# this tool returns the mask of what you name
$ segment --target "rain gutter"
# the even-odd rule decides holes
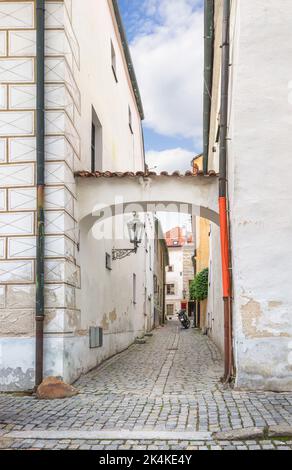
[[[35,318],[36,324],[35,365],[35,387],[39,386],[43,379],[43,354],[44,332],[44,320],[45,316],[44,303],[44,267],[45,245],[45,227],[44,200],[45,176],[45,80],[45,0],[37,0],[36,5],[36,15],[37,19],[36,34],[37,51],[36,56],[37,80],[37,95],[36,118],[37,171],[37,232],[36,236],[37,240],[36,267],[36,309]]]
[[[210,128],[210,121],[212,98],[213,68],[214,44],[214,0],[205,0],[204,5],[204,91],[203,114],[203,170],[206,175],[208,172],[209,138]]]

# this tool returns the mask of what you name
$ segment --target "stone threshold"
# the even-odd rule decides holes
[[[212,440],[212,432],[170,431],[147,430],[143,431],[117,430],[99,430],[93,431],[82,430],[62,431],[58,430],[54,431],[29,430],[27,431],[11,431],[4,435],[3,438],[16,439],[60,440],[90,440],[94,441],[101,440],[121,440],[125,441],[129,440],[133,441],[138,440],[173,441],[207,441]]]

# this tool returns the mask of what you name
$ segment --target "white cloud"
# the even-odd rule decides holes
[[[178,170],[182,172],[183,171],[191,170],[191,161],[195,155],[194,153],[184,149],[180,148],[161,151],[150,151],[146,153],[146,162],[150,168],[157,172],[165,171],[172,172]]]
[[[137,35],[131,45],[131,50],[144,105],[146,118],[145,125],[160,134],[168,136],[179,136],[187,138],[193,138],[200,145],[202,134],[203,46],[203,13],[201,8],[196,8],[202,3],[197,0],[145,0],[143,4],[146,16],[145,23],[149,26]]]
[[[161,223],[162,227],[164,233],[171,229],[179,226],[180,227],[185,227],[189,233],[190,232],[192,231],[191,219],[191,216],[185,214],[158,212],[157,215]]]

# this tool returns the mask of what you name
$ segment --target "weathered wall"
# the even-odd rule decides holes
[[[98,225],[91,231],[84,230],[81,223],[80,253],[81,267],[81,291],[79,300],[82,314],[80,332],[80,338],[75,341],[76,354],[72,355],[73,363],[68,364],[71,371],[75,370],[74,361],[79,360],[79,372],[85,372],[98,364],[103,360],[119,352],[127,347],[139,336],[143,335],[147,326],[147,319],[144,315],[144,306],[147,271],[153,276],[153,268],[146,252],[146,246],[145,237],[136,254],[121,260],[112,261],[112,270],[107,269],[105,262],[105,252],[111,254],[113,248],[126,248],[131,246],[129,240],[102,239],[98,240]],[[88,336],[88,330],[90,326],[98,326],[103,328],[104,340],[104,347],[96,349],[89,349]],[[118,216],[114,222],[120,226],[125,224],[132,216]],[[134,303],[133,280],[133,274],[136,274],[136,299]],[[148,223],[147,236],[152,239],[154,235],[150,233],[150,228]],[[109,227],[113,220],[109,219],[106,223]],[[151,293],[147,289],[146,296]]]
[[[291,149],[292,141],[292,108],[289,100],[292,72],[292,62],[288,59],[292,53],[292,33],[291,26],[292,4],[290,0],[270,0],[266,2],[259,0],[232,1],[230,77],[229,147],[228,152],[229,171],[228,175],[231,223],[232,256],[234,295],[233,307],[236,378],[236,388],[259,389],[282,391],[292,390],[292,375],[291,352],[292,336],[291,321],[292,299],[291,281],[292,267],[291,237],[292,229],[291,205],[292,199],[291,179],[292,169]],[[216,54],[222,54],[218,48]]]
[[[161,325],[165,323],[165,293],[166,271],[166,266],[168,261],[167,250],[166,244],[163,238],[163,233],[160,221],[156,218],[155,229],[154,254],[154,269],[153,273],[154,277],[154,305],[156,318],[156,322]]]
[[[210,224],[210,249],[209,272],[209,287],[207,307],[206,325],[208,329],[208,333],[217,345],[222,353],[224,353],[224,314],[223,307],[222,276],[221,262],[220,241],[220,232],[219,227],[214,224]]]
[[[35,182],[36,140],[35,136],[36,76],[35,64],[36,46],[36,26],[35,1],[15,2],[0,2],[1,21],[0,26],[1,49],[0,68],[0,78],[3,95],[1,114],[0,139],[1,143],[0,166],[1,179],[0,190],[2,203],[0,217],[1,250],[0,273],[1,310],[0,335],[1,358],[0,387],[4,389],[31,388],[34,382],[35,247],[35,223],[36,195]],[[80,108],[80,95],[71,71],[79,68],[79,48],[72,28],[70,1],[65,1],[66,6],[61,2],[46,2],[46,179],[47,187],[45,197],[46,221],[46,251],[45,255],[46,309],[47,314],[45,344],[46,351],[49,341],[54,349],[63,339],[64,333],[73,331],[69,321],[77,322],[79,317],[75,301],[75,289],[79,284],[79,269],[76,263],[77,226],[75,220],[75,188],[73,175],[74,161],[79,157],[80,145],[77,124]],[[64,371],[63,354],[56,356],[46,354],[45,372],[51,371],[61,376]]]
[[[214,53],[213,72],[212,95],[212,104],[210,126],[209,156],[208,162],[209,168],[219,172],[219,144],[216,140],[219,124],[219,117],[221,101],[221,95],[220,91],[221,85],[221,53],[222,36],[223,0],[215,0],[214,3],[215,8],[214,21],[214,47],[215,55]]]
[[[140,120],[110,3],[106,0],[86,1],[86,8],[81,0],[46,1],[46,186],[45,197],[46,219],[46,275],[45,375],[59,375],[70,381],[101,360],[128,346],[133,339],[128,323],[116,325],[115,313],[109,302],[102,310],[105,320],[121,330],[118,335],[112,334],[110,327],[106,332],[104,346],[97,358],[89,349],[88,328],[92,325],[100,326],[99,317],[94,315],[103,293],[80,312],[82,304],[79,288],[84,282],[80,275],[80,229],[76,221],[78,209],[76,190],[73,172],[79,169],[90,169],[90,148],[92,109],[93,105],[103,128],[103,165],[105,169],[140,170],[144,168],[143,147]],[[34,363],[35,265],[36,247],[35,228],[36,192],[35,184],[36,140],[35,136],[36,80],[35,58],[36,52],[36,26],[35,1],[0,1],[0,8],[0,177],[0,389],[7,390],[32,388],[34,384]],[[143,305],[138,316],[134,317],[132,330],[144,331]],[[114,78],[111,65],[111,40],[115,48],[118,74],[118,84]],[[137,272],[137,289],[141,289],[144,282],[144,256]],[[108,243],[103,249],[93,248],[104,268],[105,247],[111,251],[112,244]],[[129,105],[132,113],[132,133],[129,128],[128,113]],[[121,274],[116,280],[116,290],[124,282]],[[94,293],[100,277],[97,271],[96,283],[91,284]],[[121,311],[131,308],[122,304]]]
[[[145,319],[145,331],[149,332],[153,329],[154,325],[154,304],[153,281],[153,275],[155,263],[154,255],[155,251],[155,216],[151,213],[147,213],[149,214],[144,214],[145,226],[145,275],[144,298],[144,307],[143,307]]]
[[[170,304],[174,305],[174,313],[176,313],[180,310],[181,306],[182,295],[183,285],[183,252],[182,247],[169,247],[169,266],[173,266],[173,271],[170,273],[167,269],[166,276],[166,284],[175,284],[175,295],[166,295],[166,305]]]
[[[197,271],[198,273],[207,267],[209,263],[209,242],[210,226],[210,222],[206,219],[201,218],[197,218],[197,222],[196,227],[197,227],[196,240],[196,249]]]
[[[90,169],[92,106],[95,110],[102,127],[102,167],[97,169],[107,171],[138,171],[144,169],[143,143],[141,129],[141,122],[130,80],[122,45],[110,0],[72,0],[72,12],[73,24],[80,46],[81,68],[75,73],[81,90],[82,108],[80,127],[82,138],[82,152],[80,164],[77,169]],[[115,51],[116,59],[117,82],[112,70],[111,61],[111,41]],[[129,127],[128,110],[130,106],[132,117],[132,134]]]
[[[195,253],[195,247],[193,243],[190,243],[184,246],[183,247],[183,287],[186,291],[186,300],[189,301],[189,282],[193,280],[194,278],[194,268],[193,259],[192,259]]]

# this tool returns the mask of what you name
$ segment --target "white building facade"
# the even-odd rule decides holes
[[[104,0],[86,0],[65,0],[61,1],[46,1],[45,70],[46,127],[45,146],[46,189],[45,194],[45,303],[44,375],[61,376],[66,382],[71,382],[106,358],[124,349],[153,325],[147,317],[153,315],[152,303],[146,299],[151,295],[149,250],[146,246],[154,235],[154,222],[152,216],[146,217],[143,241],[136,255],[115,262],[111,258],[113,248],[129,248],[131,243],[127,239],[115,240],[114,223],[110,226],[106,236],[97,240],[94,230],[86,230],[78,224],[78,190],[73,173],[78,170],[121,171],[144,171],[144,155],[141,123],[143,111],[124,39],[116,2]],[[36,1],[0,1],[0,10],[0,284],[0,390],[29,390],[34,387],[35,356],[36,191]],[[89,339],[90,332],[102,334],[102,341],[97,348]],[[124,225],[128,219],[121,216],[118,225]]]
[[[192,312],[189,303],[190,299],[189,294],[189,289],[190,283],[194,278],[194,268],[193,261],[195,252],[195,248],[193,243],[191,234],[186,234],[186,230],[179,227],[177,227],[165,233],[165,237],[168,248],[169,256],[169,265],[166,269],[166,314],[168,318],[172,317],[182,309],[184,309],[190,313]]]
[[[291,285],[292,261],[291,243],[292,227],[291,207],[292,199],[291,179],[292,169],[291,149],[292,141],[292,120],[291,91],[292,61],[287,59],[292,54],[292,32],[291,28],[292,4],[289,0],[271,0],[267,2],[260,0],[232,0],[230,16],[230,44],[228,132],[228,187],[231,241],[233,296],[232,304],[235,383],[237,388],[292,391],[292,329],[291,324],[292,294]],[[220,105],[220,83],[223,0],[215,0],[215,32],[212,99],[209,156],[209,168],[218,170],[219,148],[217,137]],[[218,230],[212,232],[211,261],[211,275],[219,272],[220,261],[216,248],[218,244]],[[215,316],[217,293],[212,291],[209,301],[209,312]],[[215,332],[224,327],[222,315],[214,326]]]
[[[169,319],[174,316],[181,308],[181,302],[183,298],[183,251],[182,246],[175,247],[171,246],[168,246],[169,256],[169,265],[166,269],[166,314]]]

